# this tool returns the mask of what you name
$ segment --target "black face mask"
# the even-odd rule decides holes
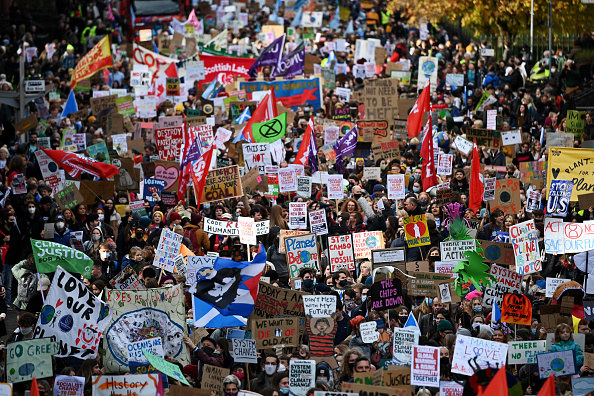
[[[314,282],[314,280],[312,279],[304,279],[302,283],[302,289],[305,290],[313,290]]]
[[[342,279],[344,280],[339,281],[339,286],[343,287],[347,285],[348,281],[346,279]]]
[[[361,194],[354,194],[353,197],[357,200],[363,195]]]
[[[209,356],[211,356],[213,354],[214,350],[212,348],[208,347],[203,347],[202,350]]]
[[[440,360],[440,365],[444,365],[443,366],[450,364],[450,361],[448,357],[441,357]]]
[[[399,316],[398,318],[400,323],[402,324],[406,323],[406,322],[408,318],[407,316]]]

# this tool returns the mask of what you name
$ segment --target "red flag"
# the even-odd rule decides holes
[[[505,366],[502,366],[493,377],[487,387],[479,391],[478,396],[483,396],[506,395],[509,393],[507,382],[507,376]]]
[[[422,146],[420,154],[423,160],[422,163],[422,187],[425,192],[428,188],[438,184],[434,160],[434,151],[432,129],[432,118],[430,114],[425,127]]]
[[[429,81],[423,90],[420,95],[408,116],[407,125],[409,139],[410,138],[417,136],[421,130],[422,126],[422,122],[424,113],[430,110],[430,86]]]
[[[39,391],[38,385],[36,377],[33,377],[31,386],[30,391],[30,396],[40,396]]]
[[[192,165],[191,172],[192,181],[193,181],[196,198],[196,203],[198,206],[201,202],[203,192],[207,174],[208,174],[211,163],[213,151],[213,146],[211,145],[209,149]]]
[[[555,384],[555,378],[553,374],[551,374],[545,382],[542,387],[537,396],[554,396],[556,395]]]
[[[314,130],[313,115],[309,121],[297,154],[294,163],[296,164],[300,164],[305,166],[307,163],[309,151],[310,146],[312,138],[315,139],[314,135]]]
[[[159,75],[159,76],[154,82],[154,93],[158,96],[162,96],[166,91],[166,78],[178,78],[178,75],[176,65],[173,61],[165,70],[163,74]]]
[[[483,177],[481,173],[480,159],[480,155],[477,144],[475,138],[474,143],[474,147],[472,159],[471,172],[471,176],[469,194],[469,203],[468,207],[476,213],[480,208],[482,204],[484,190]]]
[[[278,115],[276,108],[276,101],[274,96],[274,92],[273,90],[266,95],[258,105],[250,119],[247,122],[243,130],[243,136],[250,142],[255,142],[252,134],[252,124],[257,123],[268,121]]]
[[[117,166],[107,164],[79,154],[66,152],[57,150],[50,150],[42,149],[47,155],[74,178],[77,178],[83,171],[97,177],[106,179],[119,173]]]

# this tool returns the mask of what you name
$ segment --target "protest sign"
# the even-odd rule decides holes
[[[437,174],[440,175],[451,175],[452,172],[453,156],[452,154],[439,154],[436,169]]]
[[[358,372],[354,373],[354,377],[353,379],[355,384],[369,385],[376,386],[382,386],[383,376],[383,369],[376,369],[378,370],[367,372]]]
[[[265,174],[265,169],[266,165],[272,165],[270,150],[270,144],[262,143],[254,143],[252,144],[245,144],[242,146],[244,162],[245,163],[246,171],[250,171],[252,168],[257,167],[259,174]]]
[[[552,298],[555,291],[560,284],[570,281],[570,279],[558,278],[553,278],[547,277],[546,280],[546,292],[545,297],[550,298]]]
[[[590,171],[589,167],[594,161],[594,149],[576,148],[550,147],[549,152],[546,178],[547,184],[547,190],[550,191],[552,182],[558,179],[563,180],[571,180],[574,184],[571,197],[571,201],[578,201],[578,194],[585,194],[594,192],[594,172]]]
[[[497,364],[501,366],[505,365],[507,356],[508,345],[507,344],[490,341],[479,338],[461,335],[457,335],[452,364],[451,372],[465,375],[472,376],[475,372],[470,363],[476,356],[476,364],[481,368],[492,367]]]
[[[407,242],[409,248],[427,245],[429,245],[431,242],[429,235],[426,217],[423,213],[422,215],[408,216],[410,217],[403,218],[403,223],[405,231]]]
[[[530,189],[527,192],[527,202],[526,207],[525,209],[527,213],[530,213],[536,210],[540,209],[541,195],[541,193],[537,191]]]
[[[48,294],[45,299],[45,303],[40,313],[34,332],[34,338],[42,338],[56,336],[60,343],[59,350],[54,356],[58,357],[74,356],[81,358],[93,358],[97,355],[99,342],[112,315],[112,311],[109,306],[96,297],[78,278],[65,271],[62,267],[58,266]]]
[[[387,174],[387,181],[388,199],[405,199],[405,184],[404,175],[400,174]]]
[[[81,274],[85,279],[90,279],[92,270],[93,262],[87,255],[82,252],[55,242],[35,240],[31,238],[31,244],[36,266],[39,273],[53,273],[60,267],[70,272]]]
[[[306,234],[287,238],[284,240],[285,244],[286,259],[289,272],[291,278],[299,276],[299,273],[302,268],[311,268],[318,269],[319,256],[317,242],[315,234]]]
[[[467,240],[453,240],[445,242],[440,243],[441,258],[445,261],[465,261],[467,260],[464,254],[467,251],[474,251],[476,248],[476,243],[474,239]]]
[[[485,201],[490,201],[494,199],[495,198],[496,178],[494,177],[492,178],[485,178],[484,181],[484,193],[483,197]]]
[[[337,392],[320,391],[314,391],[314,395],[312,396],[358,396],[358,393]]]
[[[324,235],[328,234],[328,226],[326,220],[326,211],[323,209],[314,211],[310,211],[309,214],[310,230],[317,235]]]
[[[546,340],[532,340],[528,341],[512,341],[508,342],[509,347],[508,350],[508,364],[532,364],[536,363],[536,355],[540,353],[546,352]]]
[[[336,272],[342,268],[346,268],[350,271],[355,270],[353,243],[353,239],[351,234],[344,234],[346,235],[332,236],[328,236],[328,243],[329,245],[328,250],[331,269],[332,273]]]
[[[257,299],[255,301],[253,316],[257,318],[274,318],[282,316],[305,316],[305,312],[302,297],[306,294],[301,292],[278,287],[261,282],[260,281],[259,286]]]
[[[520,292],[522,279],[522,276],[515,271],[501,267],[492,263],[489,273],[494,276],[498,280],[495,282],[491,282],[491,286],[485,289],[483,304],[484,307],[492,307],[494,300],[500,307],[505,295],[509,293]]]
[[[515,258],[512,245],[508,243],[495,242],[479,240],[485,258],[484,261],[490,263],[495,263],[503,265],[513,265],[515,262]]]
[[[439,295],[438,284],[446,282],[449,282],[451,295],[455,294],[453,282],[453,278],[448,274],[441,274],[426,272],[421,272],[417,271],[413,273],[414,277],[407,277],[407,287],[409,295],[420,296],[435,296]]]
[[[403,300],[402,285],[400,279],[396,278],[392,278],[373,283],[370,292],[370,297],[372,301],[372,309],[381,311],[382,310],[389,309],[403,304]]]
[[[212,268],[216,257],[206,256],[187,256],[186,273],[186,285],[191,286],[196,282],[198,272],[203,268]]]
[[[495,130],[471,128],[466,130],[466,139],[473,141],[476,139],[477,146],[484,146],[488,148],[495,149],[499,149],[501,146],[501,136],[500,132]]]
[[[230,353],[234,360],[234,362],[241,363],[257,363],[257,355],[256,340],[250,339],[246,339],[232,338],[231,341],[232,347]]]
[[[83,396],[84,394],[85,378],[76,376],[64,375],[58,375],[55,379],[53,388],[54,390],[53,396]]]
[[[440,378],[440,363],[439,358],[440,354],[439,347],[424,346],[412,345],[412,352],[411,379],[411,385],[420,386],[438,387]]]
[[[183,236],[176,233],[167,228],[163,228],[155,255],[153,263],[155,266],[169,272],[174,272],[175,262],[175,258],[179,252],[183,238]]]
[[[381,168],[379,167],[364,167],[364,178],[368,180],[372,180],[381,179]]]
[[[344,199],[343,176],[341,175],[327,175],[327,183],[328,199]]]
[[[279,184],[279,188],[280,192],[290,192],[297,191],[297,175],[295,169],[289,168],[279,168],[278,172]]]
[[[279,251],[282,253],[286,253],[285,248],[285,239],[292,236],[309,234],[310,233],[306,231],[296,230],[285,230],[281,229],[280,235],[279,246]]]
[[[316,375],[316,362],[313,360],[291,360],[289,367],[289,387],[291,396],[305,396],[308,390],[315,387]]]
[[[550,184],[549,193],[547,203],[547,209],[546,213],[552,216],[563,217],[567,216],[573,189],[573,181],[569,180],[553,180]]]
[[[501,308],[501,322],[524,325],[530,325],[532,317],[532,304],[526,295],[509,293],[503,297]]]
[[[81,194],[78,188],[73,184],[65,186],[65,188],[55,194],[55,200],[58,204],[62,210],[74,208],[73,207],[84,202],[84,199]]]
[[[239,230],[237,222],[228,221],[224,220],[216,220],[208,218],[204,218],[204,231],[210,234],[224,235],[233,236],[239,236]]]
[[[377,147],[383,142],[387,142],[391,140],[391,137],[389,132],[388,123],[382,120],[365,120],[363,121],[357,121],[358,139],[359,142],[373,143],[372,147],[373,146]]]
[[[154,129],[154,135],[155,137],[160,159],[165,160],[179,160],[181,148],[184,142],[183,131],[183,126],[174,126],[176,127]]]
[[[543,161],[531,161],[527,162],[523,162],[519,163],[520,176],[520,180],[525,183],[537,186],[535,187],[541,189],[544,185],[547,162]]]
[[[513,179],[500,179],[496,180],[495,198],[490,203],[491,212],[497,209],[501,209],[506,214],[515,214],[519,213],[521,208],[520,195],[520,181],[517,179]]]
[[[252,320],[252,339],[255,339],[257,344],[258,349],[264,349],[271,348],[276,345],[283,345],[286,347],[299,345],[299,327],[300,320],[296,317],[284,317],[286,318],[262,319],[256,319]]]
[[[518,130],[506,131],[501,132],[502,144],[503,146],[507,146],[511,145],[520,144],[522,143],[521,130],[517,129]]]
[[[302,176],[297,178],[297,194],[302,197],[308,199],[311,197],[312,191],[312,178],[309,176]],[[280,182],[280,177],[279,179],[279,184]]]
[[[394,328],[393,341],[392,345],[393,347],[393,362],[398,365],[405,366],[410,366],[412,354],[411,355],[412,345],[418,345],[419,335],[416,329],[406,328]]]
[[[202,197],[202,202],[208,202],[243,196],[243,192],[238,165],[228,167],[218,168],[209,171],[205,182]]]
[[[438,188],[436,192],[436,199],[435,201],[437,205],[441,207],[448,204],[452,202],[453,196],[451,188],[447,187],[449,188]]]
[[[545,217],[544,236],[544,240],[545,252],[549,254],[565,254],[565,245],[564,233],[565,229],[563,219],[557,219],[553,218]]]
[[[546,148],[557,147],[563,147],[572,148],[574,143],[574,138],[575,138],[573,133],[561,132],[546,132]]]
[[[369,259],[371,256],[371,251],[380,248],[384,246],[383,232],[379,231],[368,231],[366,232],[352,233],[353,240],[354,254],[356,259],[365,258]]]
[[[591,390],[594,389],[594,377],[572,377],[571,379],[572,389],[572,396],[586,396],[591,393]]]
[[[207,389],[213,391],[218,395],[224,394],[223,383],[224,378],[230,373],[230,369],[215,366],[207,364],[202,364],[203,372],[201,386],[202,389]]]
[[[18,383],[32,380],[33,377],[39,379],[53,376],[52,356],[58,353],[60,343],[52,341],[48,338],[25,340],[7,344],[6,359],[6,381],[13,383]]]
[[[153,194],[157,193],[160,197],[167,184],[166,180],[162,180],[151,177],[152,178],[145,178],[143,182],[141,182],[143,186],[143,199],[147,201],[152,205],[156,204],[157,200],[153,195]]]
[[[331,317],[336,311],[336,296],[332,295],[303,295],[303,302],[305,314],[314,318],[327,317]]]
[[[369,344],[373,343],[377,341],[380,335],[377,329],[377,322],[373,321],[366,322],[360,323],[359,328],[361,336],[361,339],[363,343]]]
[[[377,79],[375,80],[366,80],[364,86],[362,93],[362,99],[365,109],[365,120],[386,120],[389,128],[395,126],[395,119],[399,118],[398,103],[399,99],[398,86],[398,80],[394,79]]]
[[[540,271],[542,269],[541,258],[537,241],[538,235],[535,225],[534,220],[530,220],[519,224],[510,226],[509,232],[511,243],[512,243],[516,260],[516,270],[519,274],[524,275]]]
[[[594,222],[578,223],[572,223],[563,223],[563,227],[564,231],[561,236],[563,240],[564,253],[578,253],[594,249]]]
[[[254,218],[250,217],[241,217],[241,215],[238,219],[238,224],[240,240],[241,244],[253,245],[257,245],[257,241]]]
[[[380,159],[384,159],[388,161],[399,158],[401,154],[400,143],[399,141],[390,141],[388,142],[382,142],[380,148],[372,147],[374,153],[374,157]],[[406,137],[407,137],[406,124],[404,131]],[[393,139],[397,139],[396,135]],[[395,135],[397,132],[395,130]]]
[[[289,202],[289,229],[307,229],[307,202]]]
[[[399,264],[404,264],[405,260],[405,248],[389,248],[387,249],[380,249],[372,250],[371,254],[372,268],[374,269],[378,267],[389,265],[393,266],[397,266]]]
[[[571,133],[578,137],[579,137],[583,134],[585,125],[585,113],[577,110],[568,110],[567,113],[566,123],[565,130],[567,133]]]
[[[131,374],[142,374],[154,372],[156,368],[154,366],[150,367],[151,365],[143,353],[144,350],[148,351],[153,355],[163,358],[164,356],[162,340],[160,337],[155,337],[144,340],[130,343],[126,345],[126,349],[128,358],[128,364]]]
[[[178,365],[170,362],[158,356],[155,356],[145,349],[141,351],[152,367],[153,367],[160,372],[170,377],[175,379],[186,385],[190,385],[186,378],[185,378]]]
[[[114,311],[108,327],[105,333],[105,347],[106,355],[104,359],[106,369],[112,372],[123,372],[128,371],[128,358],[127,345],[133,342],[159,337],[163,342],[163,351],[165,356],[171,356],[183,364],[189,364],[189,357],[186,345],[181,341],[186,332],[186,322],[182,286],[178,284],[172,287],[150,289],[144,290],[108,290],[106,295],[108,303]]]
[[[567,351],[549,352],[541,353],[537,354],[538,372],[539,370],[539,378],[544,379],[548,378],[551,374],[557,377],[562,376],[573,375],[577,373],[577,368],[575,362],[574,352],[571,350],[565,350]]]
[[[457,136],[454,141],[454,144],[455,148],[465,155],[469,155],[470,153],[473,149],[473,143],[467,140],[460,136]]]
[[[351,383],[343,382],[341,390],[344,392],[348,392],[353,393],[360,395],[373,396],[410,396],[410,389],[406,389],[393,387],[370,385],[362,383]],[[358,374],[369,374],[367,373],[355,373]]]
[[[459,263],[455,262],[448,262],[436,261],[434,264],[434,272],[440,274],[446,274],[450,275],[454,277],[458,275],[453,273],[453,268]]]
[[[140,396],[153,396],[157,394],[159,378],[159,373],[153,374],[121,375],[101,375],[92,377],[92,392],[93,396],[127,396],[131,395]]]

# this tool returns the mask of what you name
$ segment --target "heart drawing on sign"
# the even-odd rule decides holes
[[[406,225],[406,230],[407,234],[419,239],[424,235],[426,231],[426,227],[424,223],[420,221],[419,221],[415,223],[410,223]]]
[[[158,179],[164,180],[166,183],[165,189],[168,189],[175,184],[178,179],[179,175],[179,170],[175,166],[171,166],[166,168],[162,165],[157,165],[155,168],[155,178]]]
[[[552,168],[552,173],[555,179],[557,178],[560,172],[560,168]]]

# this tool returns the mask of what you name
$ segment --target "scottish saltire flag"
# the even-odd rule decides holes
[[[230,259],[218,257],[211,267],[206,266],[197,271],[197,283],[189,289],[193,295],[193,312],[196,327],[223,327],[246,326],[247,318],[252,312],[254,308],[254,302],[257,297],[259,281],[266,261],[266,253],[261,244],[259,252],[252,261],[236,262]]]
[[[501,312],[495,299],[493,301],[492,310],[492,314],[491,321],[494,322],[500,322],[501,320]]]
[[[411,328],[416,330],[419,335],[421,335],[421,333],[419,325],[416,319],[411,312],[406,322],[403,327],[404,328]]]
[[[242,113],[235,119],[234,123],[237,124],[241,124],[248,121],[251,117],[251,112],[249,107],[246,107]]]

